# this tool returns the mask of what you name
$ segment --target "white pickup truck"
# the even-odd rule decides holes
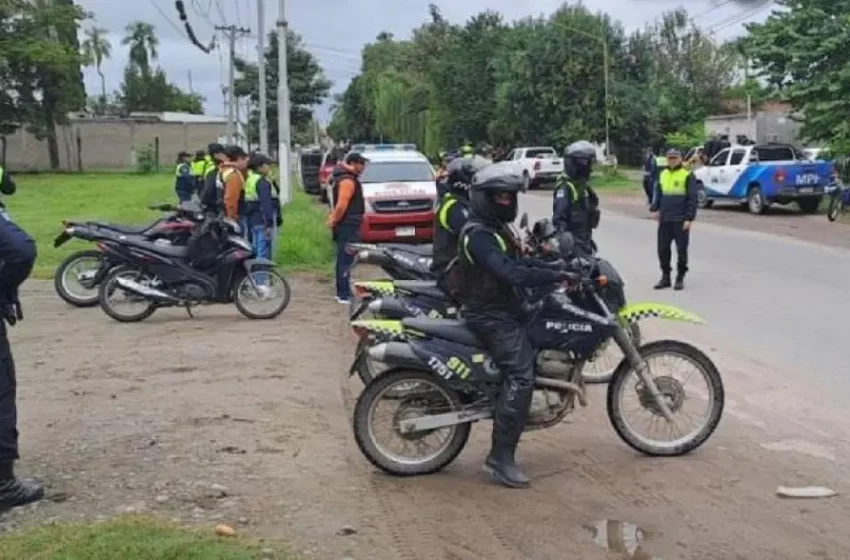
[[[563,161],[554,148],[550,147],[522,147],[513,149],[504,160],[516,162],[525,180],[526,191],[547,183],[554,183],[559,175],[563,172]]]

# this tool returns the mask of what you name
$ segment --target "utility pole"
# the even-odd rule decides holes
[[[281,204],[287,204],[291,199],[291,156],[290,111],[287,62],[287,44],[286,0],[279,0],[279,13],[277,22],[279,57],[278,80],[278,156],[280,163],[280,185],[281,189],[280,196]]]
[[[188,69],[188,83],[190,95],[194,95],[192,76],[191,68],[189,71]]]
[[[267,105],[267,85],[265,61],[265,27],[264,23],[265,13],[265,0],[258,0],[258,58],[259,80],[259,133],[260,151],[265,154],[268,154],[268,128]]]
[[[226,134],[228,138],[228,143],[236,143],[234,130],[235,118],[235,95],[234,86],[235,78],[234,73],[235,45],[237,36],[247,35],[251,30],[244,28],[231,25],[227,26],[216,26],[215,30],[224,32],[228,40],[229,48],[229,71],[227,99],[228,115]]]

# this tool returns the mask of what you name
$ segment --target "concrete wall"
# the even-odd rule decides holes
[[[58,129],[60,166],[64,170],[77,170],[81,162],[83,170],[112,169],[132,169],[135,165],[135,150],[154,143],[159,137],[159,160],[161,165],[170,165],[175,161],[178,152],[185,150],[191,153],[206,146],[225,133],[225,125],[217,123],[186,123],[136,122],[125,120],[107,120],[77,121]],[[14,134],[6,137],[5,159],[7,168],[11,171],[50,170],[50,162],[46,141],[37,139],[23,130],[19,130]],[[80,139],[80,151],[77,150],[77,135]]]

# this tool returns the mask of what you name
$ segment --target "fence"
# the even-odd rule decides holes
[[[202,149],[225,133],[225,125],[218,123],[188,122],[141,122],[125,119],[76,120],[69,125],[57,128],[60,169],[68,171],[115,169],[130,169],[135,167],[138,152],[149,147],[154,147],[160,164],[169,165],[175,161],[178,153],[183,150],[193,153],[198,149]],[[12,172],[50,170],[50,160],[46,140],[39,140],[24,130],[19,130],[0,139],[0,160]]]

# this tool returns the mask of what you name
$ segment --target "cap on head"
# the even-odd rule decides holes
[[[218,143],[212,143],[208,145],[208,153],[211,155],[219,154],[224,152],[224,146]]]
[[[666,151],[666,157],[669,158],[681,158],[682,156],[680,150],[673,148],[671,148]]]
[[[247,166],[253,169],[257,169],[265,165],[269,165],[274,162],[270,157],[266,155],[259,152],[256,152],[251,155]]]
[[[195,154],[195,157],[199,158],[203,158],[206,154],[207,153],[203,150],[197,150]]]
[[[178,153],[178,158],[180,159],[187,158],[191,157],[191,154],[188,152],[184,150]]]
[[[347,155],[344,160],[344,163],[349,164],[366,164],[369,160],[361,154],[357,152],[354,152]]]

